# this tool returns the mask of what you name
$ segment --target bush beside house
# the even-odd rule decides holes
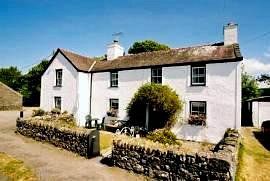
[[[128,106],[127,110],[131,125],[142,126],[140,127],[145,127],[146,113],[147,105],[149,108],[149,130],[152,130],[166,127],[170,127],[174,124],[177,119],[178,113],[182,112],[182,103],[179,97],[174,90],[172,90],[169,86],[165,85],[151,83],[147,83],[138,89]]]

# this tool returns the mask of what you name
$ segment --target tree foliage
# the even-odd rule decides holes
[[[170,49],[167,45],[158,43],[158,42],[151,40],[143,40],[145,41],[140,41],[136,42],[129,48],[128,53],[131,54],[137,54],[143,52],[149,52],[161,50],[166,50]]]
[[[14,67],[12,66],[8,68],[0,68],[0,81],[15,90],[18,91],[20,90],[22,82],[22,75],[21,71],[19,71],[17,67]]]
[[[43,72],[44,72],[48,65],[48,61],[47,60],[43,60],[42,62],[37,65],[31,68],[29,72],[23,76],[23,82],[21,90],[22,95],[23,93],[24,99],[24,105],[39,106],[40,102],[40,98],[41,82],[41,77]]]
[[[23,96],[23,104],[29,106],[39,106],[40,100],[40,96],[41,78],[42,74],[47,67],[49,61],[45,60],[44,59],[41,63],[31,68],[29,72],[23,75],[22,75],[21,71],[19,71],[17,67],[12,66],[8,68],[0,68],[0,81],[17,91],[19,91]]]
[[[182,111],[182,103],[179,98],[175,91],[170,88],[169,86],[165,85],[157,84],[153,84],[147,83],[138,89],[128,106],[127,110],[130,120],[130,124],[144,127],[146,118],[146,110],[147,104],[149,107],[149,130],[153,130],[158,128],[171,127],[175,122],[179,113]]]
[[[268,84],[269,86],[270,84],[270,75],[268,74],[262,74],[256,79],[260,82],[264,82]]]
[[[252,98],[258,97],[260,93],[259,89],[258,84],[255,78],[250,75],[247,74],[247,72],[242,72],[242,101],[245,101]]]

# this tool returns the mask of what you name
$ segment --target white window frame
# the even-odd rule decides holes
[[[56,69],[56,75],[55,73],[56,77],[56,85],[57,87],[61,87],[63,82],[63,78],[62,80],[63,74],[63,70],[61,69]]]
[[[113,71],[115,72],[110,72],[110,87],[118,87],[118,71]]]
[[[54,99],[54,107],[61,110],[62,106],[62,98],[59,96],[55,96]],[[57,106],[58,103],[57,103],[60,99],[60,104],[61,105]]]
[[[206,116],[207,110],[207,102],[205,101],[190,101],[190,115],[199,115],[201,114]],[[199,111],[199,108],[202,104],[204,108],[204,111],[202,112]],[[198,109],[198,111],[193,111],[192,108],[193,110],[193,106],[196,106]],[[195,104],[196,104],[198,105],[194,105]]]
[[[200,66],[191,66],[191,85],[194,86],[202,86],[206,85],[206,66],[204,65]],[[193,82],[193,79],[196,78],[199,80],[199,78],[202,78],[200,77],[204,77],[204,82]],[[204,71],[204,73],[202,74],[199,73],[199,69],[203,69]],[[194,70],[197,69],[198,69],[197,72],[198,70],[198,74],[194,74]]]
[[[159,68],[152,68],[151,71],[151,82],[153,83],[162,84],[162,67],[157,67]],[[157,80],[161,79],[160,80],[160,81]]]
[[[110,110],[113,109],[118,111],[119,109],[119,99],[114,98],[110,98],[109,101],[110,106]],[[116,101],[117,105],[117,110],[115,107],[114,109],[113,102]]]

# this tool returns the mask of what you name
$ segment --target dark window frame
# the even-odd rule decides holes
[[[119,80],[119,76],[118,71],[112,71],[114,72],[110,72],[110,87],[118,87],[119,84],[117,83],[119,83],[118,78]],[[116,78],[112,76],[114,75],[118,76]]]
[[[54,107],[61,110],[62,106],[62,98],[59,96],[55,96],[54,99],[54,104],[55,102]],[[60,99],[60,106],[57,106],[57,99]]]
[[[191,86],[205,86],[206,84],[206,72],[207,74],[206,64],[194,64],[196,65],[191,65],[190,74],[191,75],[190,78]],[[194,83],[193,80],[194,75],[193,74],[193,69],[196,68],[204,68],[204,82],[202,83]]]
[[[151,83],[163,84],[162,83],[163,76],[162,78],[163,72],[162,67],[154,67],[156,68],[151,68]],[[158,71],[156,73],[157,75],[154,75],[153,71]],[[159,72],[158,70],[162,70],[160,71],[161,73],[161,75],[158,75]],[[160,81],[158,80],[160,77]]]
[[[110,110],[113,109],[118,111],[119,109],[119,99],[114,98],[110,98],[109,101],[110,105],[108,106],[110,106]],[[112,106],[113,101],[117,101],[117,109],[116,109],[113,107]]]
[[[189,113],[190,111],[190,115],[195,115],[197,114],[192,114],[192,103],[204,103],[205,107],[205,111],[204,115],[207,116],[207,102],[205,101],[190,101],[190,106],[189,104],[190,109]]]
[[[56,69],[55,72],[56,79],[55,86],[58,87],[62,87],[63,83],[63,69]],[[61,77],[58,77],[58,75],[61,71]]]

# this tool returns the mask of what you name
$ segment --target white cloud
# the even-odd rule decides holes
[[[265,73],[270,74],[270,63],[265,63],[257,59],[253,58],[249,59],[244,59],[243,63],[244,65],[244,70],[248,73],[254,75],[259,75],[263,73]],[[270,54],[269,55],[270,57]]]

